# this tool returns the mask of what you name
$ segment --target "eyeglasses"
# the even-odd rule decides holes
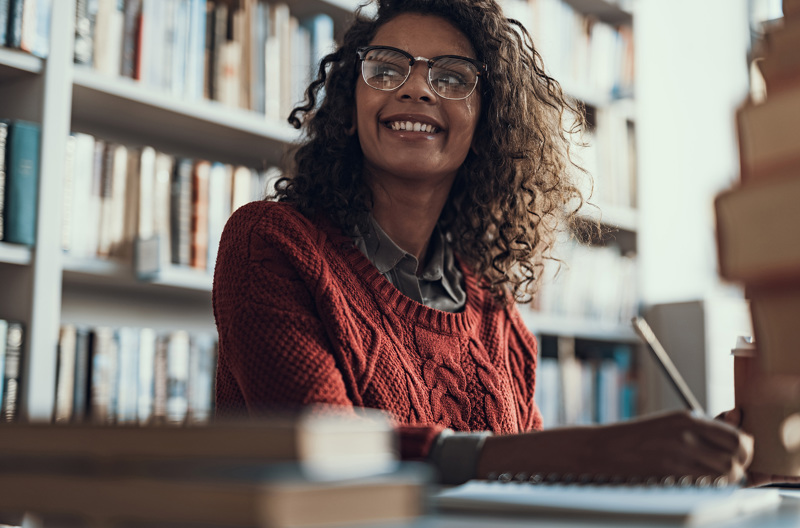
[[[437,95],[445,99],[458,100],[468,98],[475,89],[479,77],[486,74],[487,70],[486,64],[470,58],[453,55],[444,55],[431,58],[415,57],[403,50],[387,46],[370,46],[357,49],[357,53],[362,65],[361,71],[364,82],[372,88],[384,91],[396,90],[403,85],[410,75],[413,65],[419,61],[428,63],[428,84]]]

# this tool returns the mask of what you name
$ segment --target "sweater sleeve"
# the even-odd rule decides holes
[[[304,250],[287,244],[287,240],[297,240],[298,236],[272,236],[273,230],[259,208],[255,204],[239,209],[229,220],[222,237],[215,270],[213,304],[219,339],[219,356],[216,391],[216,412],[218,416],[254,415],[269,409],[323,403],[351,409],[361,396],[352,394],[333,353],[333,346],[322,319],[317,312],[313,291],[321,286],[312,281],[313,274],[297,268],[299,263],[312,268],[320,263],[298,260],[296,253],[309,255]],[[405,459],[425,459],[437,435],[445,428],[437,425],[398,425],[401,456]]]
[[[287,256],[269,236],[271,230],[265,227],[265,218],[254,215],[255,208],[243,208],[233,215],[226,226],[220,245],[214,279],[213,304],[219,339],[219,365],[217,377],[217,415],[242,413],[253,414],[268,408],[324,403],[352,407],[343,379],[329,350],[331,345],[321,321],[316,314],[312,295]]]

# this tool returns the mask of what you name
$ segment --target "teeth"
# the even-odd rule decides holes
[[[403,121],[394,121],[387,124],[393,130],[408,130],[410,131],[431,133],[437,131],[437,130],[433,125],[425,124],[419,122]]]

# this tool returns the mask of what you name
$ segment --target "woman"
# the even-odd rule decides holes
[[[214,306],[220,339],[217,397],[218,415],[253,414],[271,406],[320,403],[385,409],[396,418],[404,458],[428,458],[438,466],[446,483],[497,472],[618,475],[643,478],[686,475],[739,480],[751,458],[752,441],[732,427],[678,413],[611,426],[555,429],[541,432],[541,417],[534,400],[536,341],[519,317],[514,300],[528,300],[536,289],[558,225],[568,225],[584,200],[574,179],[582,174],[569,163],[568,132],[562,124],[572,112],[557,83],[544,73],[542,62],[524,28],[505,19],[494,0],[382,0],[375,19],[358,18],[344,36],[343,46],[323,60],[317,80],[308,88],[306,104],[294,110],[289,121],[304,128],[308,138],[297,151],[291,177],[278,183],[277,203],[265,201],[244,206],[231,217],[224,234],[215,273]]]

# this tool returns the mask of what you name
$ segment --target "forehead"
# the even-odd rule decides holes
[[[383,45],[396,47],[407,51],[414,56],[431,57],[441,55],[459,55],[473,58],[477,57],[468,38],[454,25],[446,19],[435,15],[429,15],[408,13],[399,15],[381,26],[378,30],[370,45]]]

